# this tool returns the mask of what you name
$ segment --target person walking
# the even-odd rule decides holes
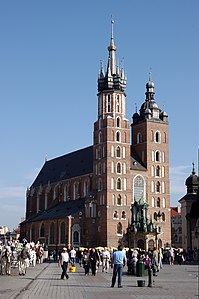
[[[75,265],[76,257],[76,251],[74,247],[70,250],[69,256],[70,254],[70,260],[72,265]]]
[[[23,246],[23,248],[19,256],[19,264],[18,262],[19,275],[23,275],[23,277],[26,273],[27,267],[27,263],[28,259],[30,259],[29,249],[26,243],[24,243]]]
[[[100,258],[98,253],[95,248],[91,249],[90,252],[89,258],[91,270],[93,276],[96,276],[97,264],[98,263]]]
[[[89,274],[90,262],[89,257],[89,253],[86,249],[83,254],[83,265],[85,272],[85,276],[88,276]]]
[[[108,273],[109,267],[110,257],[110,253],[106,247],[105,247],[103,251],[102,252],[102,272],[105,272],[105,270],[107,274]]]
[[[67,280],[68,278],[69,280],[69,277],[67,273],[68,264],[69,260],[69,255],[67,251],[67,249],[68,248],[64,247],[62,252],[60,256],[59,262],[59,266],[61,266],[62,270],[61,279],[64,279],[65,276]]]
[[[120,245],[119,245],[117,250],[113,253],[113,272],[111,288],[112,286],[113,288],[116,282],[117,274],[118,276],[118,288],[122,288],[122,276],[123,266],[127,264],[126,263],[127,260],[125,252],[122,250],[122,246]]]

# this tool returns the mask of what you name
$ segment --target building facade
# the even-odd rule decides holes
[[[181,205],[182,223],[182,246],[185,250],[190,251],[195,250],[199,250],[199,176],[197,176],[195,171],[194,164],[193,162],[193,169],[191,174],[186,180],[185,184],[187,187],[187,192],[179,201]]]
[[[59,247],[65,244],[69,246],[117,246],[119,242],[124,244],[131,219],[131,205],[142,198],[148,203],[148,215],[158,230],[159,246],[164,247],[171,243],[170,212],[169,167],[168,132],[168,114],[159,108],[155,100],[154,84],[150,77],[146,85],[146,97],[138,113],[134,113],[132,125],[126,117],[126,86],[127,80],[123,66],[118,67],[116,63],[116,49],[113,32],[114,21],[112,21],[111,39],[108,49],[108,61],[106,70],[101,66],[98,81],[98,117],[94,124],[93,145],[88,147],[45,162],[41,170],[32,185],[27,191],[26,202],[26,220],[21,223],[21,233],[29,239],[41,239],[52,247]]]
[[[181,209],[178,205],[178,207],[171,207],[171,242],[173,246],[173,247],[178,248],[182,248],[182,220],[181,213]]]

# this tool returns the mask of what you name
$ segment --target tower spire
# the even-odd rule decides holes
[[[123,62],[122,61],[122,66],[117,66],[116,59],[116,47],[114,41],[114,21],[111,15],[111,36],[110,43],[108,47],[109,55],[108,53],[108,58],[107,67],[105,67],[105,74],[104,71],[103,66],[101,63],[100,70],[98,77],[98,91],[102,91],[112,89],[119,90],[123,92],[125,91],[127,78],[126,78],[124,70]]]
[[[195,169],[195,164],[196,163],[192,162],[193,167],[192,171],[192,175],[195,175],[196,174]]]
[[[114,28],[113,30],[114,26],[114,21],[112,18],[111,23],[111,35],[110,46],[108,47],[110,62],[111,74],[114,75],[116,74],[116,54],[115,56],[116,47],[114,43],[114,33],[113,35]]]

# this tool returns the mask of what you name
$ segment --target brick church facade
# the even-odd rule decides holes
[[[168,115],[158,107],[154,97],[154,84],[150,78],[146,85],[146,98],[140,108],[139,112],[134,113],[132,125],[126,117],[126,96],[125,92],[127,79],[123,67],[116,66],[116,47],[114,42],[113,25],[113,20],[110,44],[108,48],[108,62],[105,72],[102,64],[98,79],[98,117],[94,125],[94,136],[93,145],[45,162],[34,182],[27,191],[26,200],[26,220],[21,223],[21,235],[31,241],[41,240],[52,248],[60,248],[64,245],[77,247],[82,246],[90,247],[97,246],[116,246],[120,243],[126,244],[128,228],[132,220],[131,205],[142,198],[148,205],[148,217],[156,227],[159,246],[168,246],[171,241],[170,215],[169,164],[168,137]],[[154,240],[147,240],[148,243]]]

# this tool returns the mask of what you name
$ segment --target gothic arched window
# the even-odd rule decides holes
[[[74,231],[73,236],[73,242],[75,243],[79,243],[79,232],[78,231]]]
[[[163,211],[162,216],[162,220],[165,221],[165,215]]]
[[[142,134],[139,132],[137,135],[137,144],[142,143]]]
[[[122,224],[119,222],[117,225],[117,234],[122,235]]]
[[[156,185],[156,192],[159,193],[160,193],[160,182],[158,181]]]
[[[121,190],[122,189],[121,186],[122,185],[121,182],[121,178],[118,178],[117,181],[117,190]]]
[[[120,127],[120,119],[121,118],[117,117],[116,122],[116,126],[119,127]]]
[[[160,198],[158,196],[157,203],[157,207],[160,207]]]
[[[116,133],[116,141],[119,142],[120,142],[120,132],[118,130]]]
[[[121,195],[119,194],[117,198],[117,205],[121,205],[122,204],[121,199]]]
[[[144,180],[142,176],[138,175],[134,180],[134,199],[135,201],[139,201],[140,199],[144,194]]]
[[[118,145],[116,152],[116,156],[118,159],[121,155],[121,151],[119,146]]]
[[[156,162],[160,162],[160,152],[158,151],[156,151],[155,156]]]
[[[158,143],[160,143],[161,137],[160,133],[158,130],[155,134],[155,141]]]
[[[117,173],[121,173],[121,163],[117,163]]]
[[[118,217],[118,212],[116,210],[113,215],[113,218],[117,219]]]
[[[160,177],[160,167],[159,164],[156,168],[156,176]]]
[[[122,211],[122,217],[120,218],[125,219],[126,219],[126,212],[124,211]]]

